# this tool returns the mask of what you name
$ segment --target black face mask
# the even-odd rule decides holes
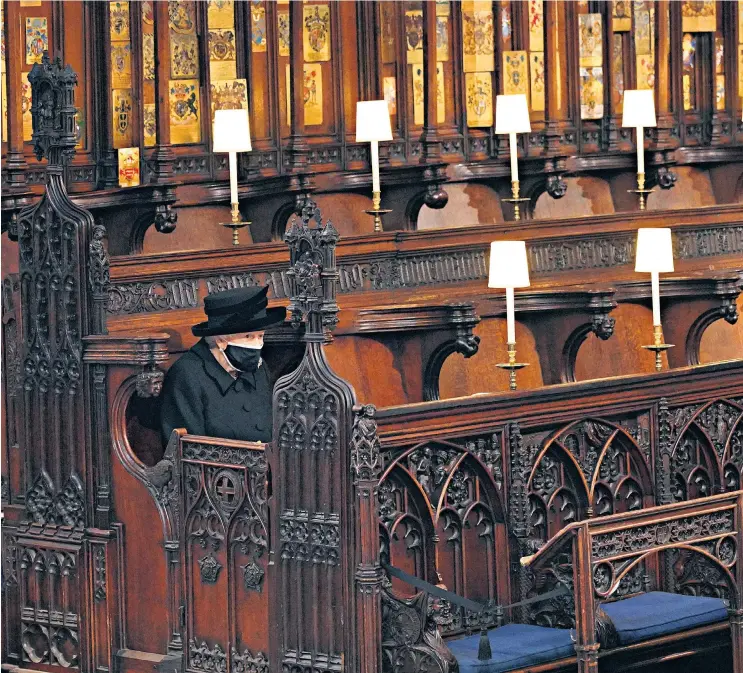
[[[232,366],[244,372],[255,372],[258,368],[261,355],[261,349],[232,345],[227,345],[224,352],[228,360]]]

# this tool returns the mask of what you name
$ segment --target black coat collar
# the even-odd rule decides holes
[[[202,361],[206,372],[216,383],[223,395],[238,381],[223,368],[213,355],[209,346],[204,339],[200,339],[191,349]],[[246,377],[249,386],[251,377]],[[251,387],[255,387],[254,382]]]

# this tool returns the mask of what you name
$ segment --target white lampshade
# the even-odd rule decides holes
[[[636,259],[635,272],[674,272],[674,266],[671,228],[640,228],[638,231],[636,251]]]
[[[525,241],[496,241],[491,243],[489,275],[488,288],[507,288],[528,287],[530,284]]]
[[[653,127],[657,126],[655,113],[654,90],[625,90],[623,102],[623,112],[622,127],[642,127],[644,128]]]
[[[214,115],[213,132],[213,151],[218,153],[225,152],[244,152],[252,150],[248,111],[244,109],[232,109],[230,110],[217,110]]]
[[[386,100],[376,100],[372,101],[357,101],[356,130],[356,142],[388,141],[393,139],[391,128],[388,104]]]
[[[531,131],[527,99],[525,94],[516,94],[512,95],[498,95],[496,98],[496,123],[495,134],[522,133]]]

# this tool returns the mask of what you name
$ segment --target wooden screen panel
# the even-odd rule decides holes
[[[498,318],[483,319],[474,329],[474,333],[481,338],[478,353],[467,360],[456,352],[447,359],[441,369],[439,384],[440,398],[445,399],[485,392],[508,391],[508,372],[495,367],[497,363],[507,362],[506,343],[506,320]],[[519,389],[531,389],[543,386],[540,364],[533,337],[527,328],[516,321],[517,358],[518,362],[528,362],[529,366],[519,371],[517,377]]]
[[[434,562],[434,524],[430,501],[421,485],[404,465],[393,464],[388,468],[380,481],[378,494],[382,559],[410,573],[423,578],[429,578]],[[399,580],[392,579],[394,590],[402,595],[413,595],[416,590]]]
[[[712,495],[726,489],[734,489],[738,487],[743,466],[742,434],[743,406],[735,401],[717,400],[699,407],[693,405],[672,409],[672,432],[679,434],[672,449],[670,480],[671,494],[674,500],[679,501]]]
[[[506,602],[508,594],[508,563],[505,541],[504,512],[490,464],[485,464],[480,442],[472,441],[463,446],[447,442],[427,442],[405,450],[390,461],[380,482],[379,494],[383,556],[387,556],[392,564],[435,582],[442,582],[449,589],[474,600]],[[453,608],[453,622],[446,627],[447,632],[456,632],[494,622],[494,614],[488,610],[477,615],[461,608]],[[410,593],[410,587],[400,587],[404,593]]]
[[[739,318],[735,325],[731,325],[723,320],[716,321],[706,329],[700,341],[699,358],[700,364],[708,363],[733,359],[743,358],[743,321]],[[736,304],[739,315],[743,314],[743,294],[738,297]]]
[[[185,515],[182,546],[185,567],[187,616],[186,634],[188,643],[187,670],[200,670],[201,657],[208,650],[215,652],[219,646],[234,666],[242,658],[246,664],[262,661],[268,646],[268,589],[264,582],[268,559],[266,489],[267,464],[263,452],[245,448],[237,451],[233,448],[185,441],[181,444]]]
[[[652,342],[652,310],[648,307],[632,304],[621,304],[610,313],[616,321],[613,338],[603,342],[593,334],[589,334],[587,339],[578,352],[575,370],[577,381],[633,374],[654,372],[654,354],[641,347]],[[663,367],[667,368],[667,357],[663,354]]]
[[[447,204],[443,209],[433,209],[424,204],[419,213],[416,222],[416,231],[470,226],[480,224],[490,224],[504,222],[503,208],[498,195],[493,189],[486,185],[475,183],[448,184],[446,190],[449,197]]]
[[[382,344],[374,340],[355,336],[346,338],[341,336],[335,338],[333,342],[326,347],[327,358],[334,372],[352,385],[359,399],[373,400],[376,407],[389,406],[406,403],[408,399],[403,363],[399,361],[394,353]],[[420,370],[420,361],[416,364]]]
[[[154,500],[143,483],[127,472],[119,460],[112,459],[112,482],[113,504],[117,519],[123,525],[125,532],[125,542],[123,546],[122,591],[125,603],[124,643],[128,649],[156,653],[167,653],[168,639],[168,585],[166,577],[167,559],[162,547],[165,541],[159,513]]]

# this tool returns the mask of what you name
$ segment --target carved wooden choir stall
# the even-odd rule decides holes
[[[2,212],[2,663],[4,671],[112,673],[449,673],[677,671],[737,673],[743,669],[743,339],[738,313],[743,305],[743,89],[743,2],[465,2],[66,2],[2,2]],[[287,320],[266,330],[262,355],[273,385],[273,441],[263,444],[175,432],[163,443],[159,420],[163,374],[195,341],[190,327],[203,319],[204,298],[221,290],[265,284],[271,304],[288,306]],[[524,240],[531,285],[515,292],[518,390],[511,390],[506,361],[508,300],[488,283],[491,241]],[[664,340],[674,345],[654,363],[651,280],[634,270],[637,230],[672,228],[675,269],[660,278]],[[212,148],[211,114],[240,108],[249,122],[251,151],[240,154],[237,193],[227,187],[230,159]],[[383,186],[368,194],[375,148],[356,139],[356,101],[386,99],[393,139],[379,147]],[[509,171],[510,142],[496,125],[496,94],[526,94],[531,130],[518,135],[520,180]],[[621,122],[625,89],[652,93],[658,125],[638,133],[648,179],[638,184],[636,137]]]

